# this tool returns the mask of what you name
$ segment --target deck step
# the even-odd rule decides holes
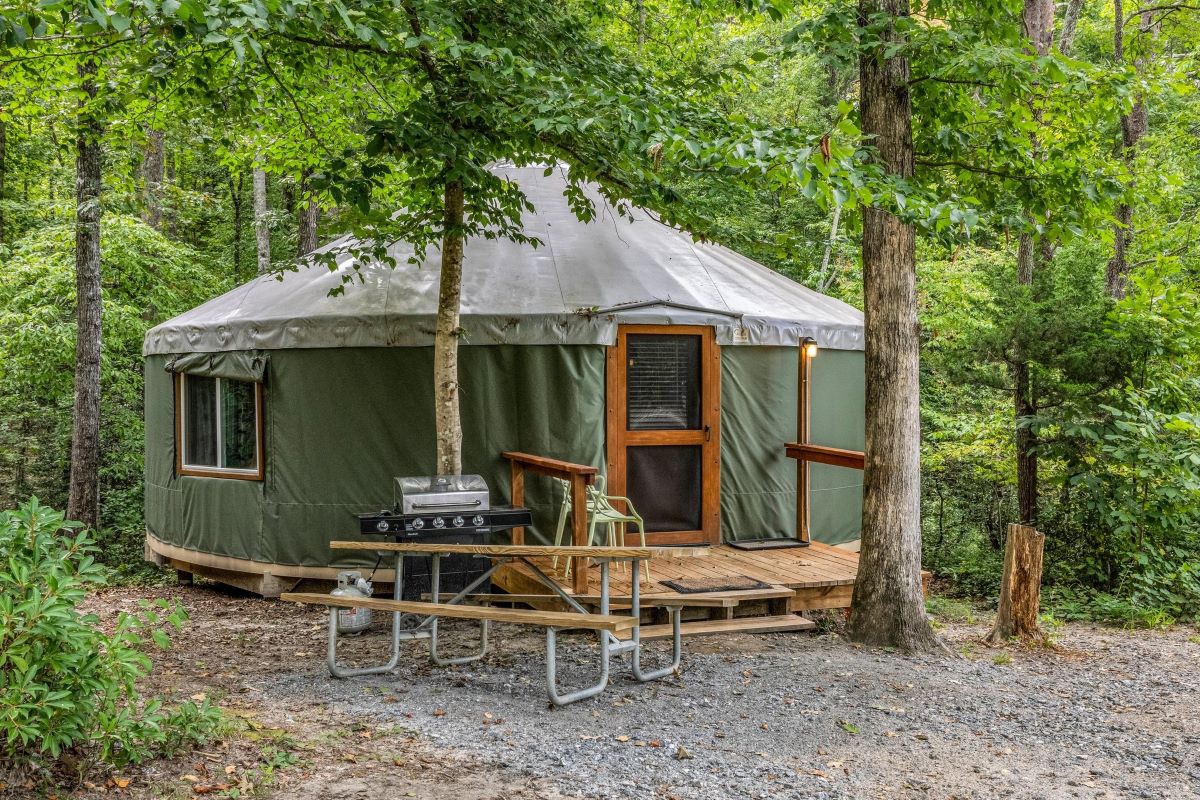
[[[758,633],[813,630],[817,623],[802,616],[794,614],[687,622],[681,624],[681,635],[685,637],[729,633]],[[641,625],[641,638],[645,640],[671,638],[673,627],[669,624]],[[618,639],[626,639],[630,636],[626,630],[617,634]]]

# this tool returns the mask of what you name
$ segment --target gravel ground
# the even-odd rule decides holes
[[[631,680],[625,658],[616,659],[610,689],[599,697],[554,710],[545,702],[543,638],[535,629],[495,626],[495,648],[483,662],[451,669],[429,667],[422,644],[413,644],[395,674],[335,681],[325,671],[323,612],[202,589],[171,589],[194,613],[177,649],[165,655],[158,671],[179,691],[206,690],[223,697],[223,706],[270,716],[283,726],[357,723],[365,729],[408,731],[407,746],[463,781],[463,770],[506,788],[497,797],[699,798],[1200,798],[1200,640],[1194,627],[1141,633],[1070,623],[1057,631],[1055,650],[989,649],[979,644],[986,624],[946,623],[940,633],[961,656],[909,656],[851,646],[835,634],[747,634],[686,640],[682,675],[648,685]],[[308,770],[300,793],[285,781],[274,796],[327,800],[374,796],[379,769],[344,780],[334,771]],[[563,636],[560,675],[563,687],[588,684],[595,671],[587,635]],[[385,648],[382,635],[366,635],[349,646],[349,658]],[[466,797],[462,789],[427,781],[417,797]],[[448,643],[470,646],[471,628],[450,623]],[[127,589],[107,596],[110,610],[136,599]],[[666,645],[655,642],[646,663],[666,656]]]

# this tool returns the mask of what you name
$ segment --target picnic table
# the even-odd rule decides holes
[[[395,554],[395,581],[392,599],[338,596],[316,593],[284,593],[283,600],[329,607],[327,659],[330,674],[340,678],[389,672],[398,665],[403,641],[427,637],[431,662],[442,666],[468,663],[481,659],[487,651],[489,622],[500,622],[540,626],[546,628],[546,682],[550,701],[559,706],[600,694],[609,682],[611,656],[629,652],[633,677],[642,682],[663,678],[678,669],[681,655],[680,611],[684,604],[656,601],[656,605],[667,608],[671,618],[673,646],[671,663],[653,670],[641,668],[640,571],[642,562],[653,557],[702,557],[710,553],[706,547],[619,547],[449,544],[389,542],[332,541],[329,547],[336,550],[356,549]],[[337,612],[339,608],[363,608],[392,613],[391,659],[382,665],[348,669],[337,663]],[[565,612],[468,605],[464,602],[502,566],[512,561],[523,562],[536,579],[573,610]],[[559,692],[556,679],[557,631],[565,629],[595,630],[597,634],[600,675],[596,684],[572,691]],[[582,557],[600,563],[600,595],[597,613],[592,613],[541,570],[533,558]],[[439,602],[441,560],[444,556],[465,554],[493,560],[491,567],[448,601]],[[438,619],[445,617],[480,621],[480,648],[468,656],[443,658],[438,651]],[[429,556],[431,561],[430,602],[402,600],[404,557]],[[610,567],[613,562],[630,562],[632,574],[629,614],[610,614]],[[417,615],[421,619],[414,629],[401,629],[402,614]],[[629,632],[628,640],[617,639],[617,632]]]

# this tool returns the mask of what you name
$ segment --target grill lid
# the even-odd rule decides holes
[[[448,511],[481,511],[490,509],[488,486],[480,475],[439,475],[429,476],[395,477],[396,507],[404,514],[434,513]]]

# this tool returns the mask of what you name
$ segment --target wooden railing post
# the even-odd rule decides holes
[[[510,461],[511,475],[511,504],[518,507],[524,505],[525,472],[523,465],[516,461]],[[516,527],[511,530],[511,544],[520,545],[524,544],[524,527]]]
[[[807,340],[801,340],[799,348],[798,382],[797,393],[797,442],[802,445],[809,445],[811,428],[811,393],[810,389],[811,362],[807,352]],[[796,527],[797,540],[806,544],[810,542],[810,473],[809,464],[806,459],[798,459],[796,465],[797,472],[796,485],[797,496],[796,505],[797,514]]]
[[[572,519],[571,537],[573,546],[587,546],[587,520],[586,487],[596,482],[598,468],[515,451],[505,451],[501,455],[510,461],[512,481],[512,491],[511,502],[515,505],[524,505],[525,474],[530,472],[568,481],[571,501]],[[587,557],[573,557],[573,570],[572,591],[578,594],[587,594],[588,588]],[[523,529],[517,528],[512,531],[512,544],[523,544]]]
[[[587,513],[585,484],[583,475],[576,473],[571,475],[572,521],[572,546],[587,546]],[[586,558],[575,558],[572,566],[573,578],[573,591],[577,593],[586,593],[588,589],[588,563]]]

